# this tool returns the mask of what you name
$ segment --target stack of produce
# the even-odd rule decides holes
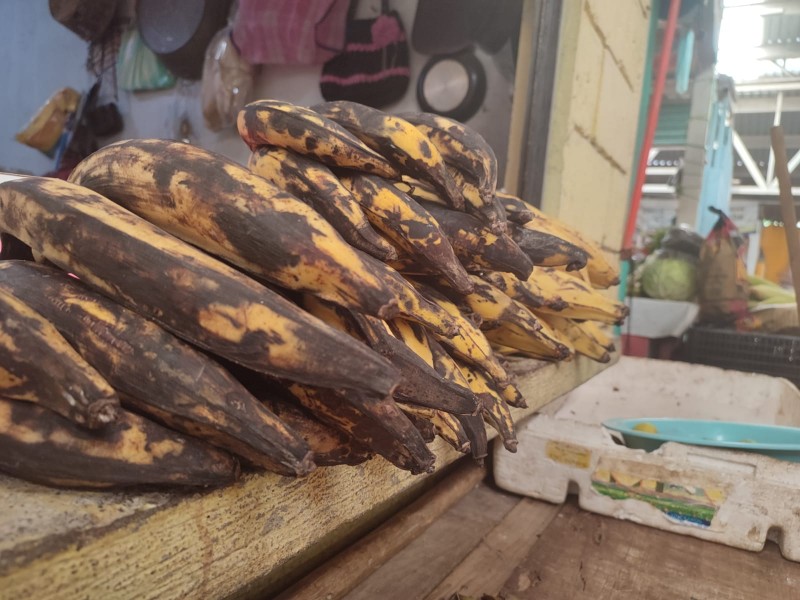
[[[200,148],[164,140],[130,140],[104,147],[77,166],[68,182],[33,177],[0,184],[0,229],[29,245],[38,262],[1,262],[0,471],[51,485],[103,486],[141,484],[220,485],[237,478],[240,463],[289,476],[304,476],[317,466],[361,463],[376,454],[413,473],[431,471],[436,459],[427,445],[437,434],[459,451],[480,459],[487,454],[486,423],[498,430],[508,451],[517,446],[509,406],[526,406],[501,357],[512,354],[548,360],[566,360],[577,352],[607,362],[613,344],[599,324],[620,322],[626,309],[594,289],[617,284],[617,273],[593,243],[519,199],[496,191],[497,166],[493,152],[479,135],[458,123],[429,114],[393,116],[354,103],[336,102],[307,109],[274,100],[249,104],[239,115],[239,132],[253,152],[248,169]]]

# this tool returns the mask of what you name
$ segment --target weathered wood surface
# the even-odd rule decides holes
[[[573,497],[561,506],[508,494],[483,483],[436,520],[417,539],[385,563],[343,600],[428,600],[444,598],[480,598],[484,595],[517,600],[613,600],[624,599],[669,600],[679,599],[715,600],[795,599],[800,581],[800,565],[782,558],[777,545],[769,542],[761,553],[749,552],[583,511]]]
[[[565,505],[507,581],[501,592],[505,597],[526,600],[567,598],[577,600],[609,600],[619,598],[637,598],[654,600],[691,599],[740,600],[797,598],[800,584],[800,565],[783,559],[776,544],[768,544],[762,552],[753,553],[583,511],[572,501]]]
[[[485,466],[479,466],[476,462],[459,460],[451,473],[421,497],[380,526],[347,548],[279,596],[278,600],[291,600],[297,598],[308,600],[329,600],[340,597],[350,591],[429,528],[445,511],[475,488],[485,478],[487,471]],[[379,594],[370,598],[384,598]]]
[[[319,469],[306,478],[297,480],[270,474],[251,474],[233,486],[203,493],[114,493],[58,491],[7,478],[0,480],[0,599],[33,598],[202,598],[262,596],[275,590],[343,546],[378,523],[431,480],[431,475],[414,476],[376,458],[363,465]],[[511,410],[518,421],[607,367],[579,357],[570,363],[553,364],[519,360],[513,367],[530,408]],[[461,457],[439,439],[431,446],[437,456],[437,470]]]

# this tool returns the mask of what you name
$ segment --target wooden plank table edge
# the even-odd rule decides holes
[[[360,466],[319,469],[301,481],[272,474],[251,474],[235,485],[207,492],[179,495],[164,493],[108,493],[50,490],[8,478],[0,481],[0,500],[11,508],[0,517],[0,599],[26,597],[90,598],[95,597],[135,598],[240,597],[274,592],[287,584],[290,572],[307,571],[333,551],[341,548],[420,493],[431,475],[413,476],[378,458]],[[526,360],[514,361],[511,368],[530,407],[511,411],[518,422],[608,367],[579,357],[569,363],[549,364]],[[462,457],[438,438],[431,446],[437,457],[437,471]],[[59,523],[69,523],[71,528],[53,533],[56,521],[51,514],[45,531],[36,530],[38,520],[57,498]],[[25,509],[32,513],[24,526],[14,530],[15,524],[4,520],[18,519]],[[119,520],[107,516],[119,512]],[[9,530],[22,534],[8,537]]]

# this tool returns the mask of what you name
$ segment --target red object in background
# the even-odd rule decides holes
[[[650,338],[639,336],[623,334],[621,341],[623,355],[629,356],[667,360],[671,360],[675,352],[681,344],[681,340],[675,337],[655,338]]]
[[[671,0],[667,21],[657,67],[655,80],[649,106],[648,115],[644,138],[641,148],[634,186],[622,245],[623,252],[631,251],[642,194],[642,190],[645,180],[648,156],[653,143],[668,70],[680,7],[682,0]]]

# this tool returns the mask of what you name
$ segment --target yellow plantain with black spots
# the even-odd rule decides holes
[[[450,243],[434,217],[414,200],[401,192],[390,183],[380,178],[367,175],[356,175],[341,178],[342,183],[351,192],[367,215],[371,223],[401,250],[427,265],[447,279],[454,288],[465,293],[471,289],[468,275],[456,256]]]
[[[442,438],[457,451],[465,454],[470,452],[471,445],[466,433],[457,416],[443,411],[406,404],[399,404],[400,408],[410,417],[425,438],[429,427],[432,428],[432,432]],[[434,439],[430,438],[425,440],[429,443]]]
[[[554,235],[582,249],[587,256],[587,262],[586,269],[592,285],[599,288],[606,288],[619,284],[619,270],[617,266],[610,263],[602,249],[579,231],[559,220],[544,213],[529,203],[525,203],[526,208],[534,217],[523,226],[528,229]]]
[[[447,170],[465,199],[466,211],[473,215],[488,226],[491,231],[497,234],[505,233],[507,226],[507,219],[504,208],[496,202],[493,195],[487,198],[481,195],[480,191],[472,179],[466,174],[454,167],[447,165]]]
[[[488,440],[482,414],[475,415],[453,415],[458,421],[464,436],[469,441],[469,451],[474,459],[480,462],[488,453]],[[455,361],[436,340],[430,339],[429,343],[432,351],[435,370],[446,380],[463,388],[471,391],[469,383]],[[482,406],[481,400],[476,395],[476,402]]]
[[[493,343],[514,348],[523,353],[527,357],[554,361],[565,360],[574,354],[574,349],[568,339],[552,330],[547,324],[540,319],[536,319],[538,327],[535,331],[528,328],[523,328],[513,322],[502,322],[492,329],[485,332],[488,339]]]
[[[464,198],[446,168],[443,157],[427,137],[412,124],[398,117],[387,114],[379,110],[356,103],[345,101],[336,101],[316,105],[311,108],[323,116],[336,122],[347,129],[371,148],[382,155],[400,171],[429,182],[437,189],[454,209],[465,210]]]
[[[591,337],[594,341],[604,348],[610,353],[616,350],[614,340],[601,325],[593,321],[574,321],[577,326],[587,335]]]
[[[526,203],[516,196],[500,191],[496,191],[495,198],[498,203],[503,209],[506,215],[507,220],[516,224],[523,225],[534,219],[534,214],[529,209]]]
[[[484,370],[496,381],[508,381],[508,375],[493,353],[490,343],[480,329],[480,317],[473,313],[468,315],[466,309],[462,309],[444,295],[432,287],[415,280],[414,284],[425,297],[446,312],[455,322],[458,326],[457,334],[448,338],[432,333],[436,340],[461,359]]]
[[[504,292],[505,294],[532,309],[546,307],[556,311],[561,311],[568,305],[561,297],[556,294],[556,290],[547,291],[537,284],[540,280],[538,268],[527,280],[521,281],[508,273],[498,272],[485,272],[480,275],[484,280]]]
[[[460,261],[470,271],[489,269],[512,273],[521,279],[527,279],[533,271],[534,263],[509,235],[494,233],[483,223],[471,215],[462,212],[454,211],[432,203],[422,203],[423,208],[429,212],[442,229]]]
[[[419,294],[415,288],[399,273],[388,266],[385,271],[386,275],[384,282],[392,291],[398,302],[398,315],[402,317],[425,326],[428,330],[444,337],[451,337],[457,334],[458,328],[453,318],[445,311]],[[380,262],[368,255],[364,255],[364,260],[378,264]]]
[[[335,330],[243,274],[170,235],[89,189],[55,179],[31,177],[0,184],[0,229],[20,239],[60,268],[78,276],[82,282],[158,323],[182,339],[256,371],[330,387],[370,391],[382,396],[393,391],[400,374],[384,359],[345,334]]]
[[[348,190],[344,188],[335,175],[325,165],[291,151],[273,146],[263,146],[254,150],[247,166],[256,174],[268,180],[272,184],[306,202],[324,217],[351,245],[383,261],[389,261],[397,258],[397,252],[393,246],[373,230],[362,210]]]
[[[543,313],[552,313],[564,317],[583,320],[592,320],[608,324],[620,324],[629,313],[627,305],[609,298],[595,289],[588,283],[567,273],[554,268],[538,268],[528,281],[528,285],[537,287],[538,293],[547,298],[560,298],[566,305],[560,310],[551,307],[549,302],[537,309]]]
[[[287,149],[309,157],[330,167],[348,168],[391,178],[399,178],[399,171],[385,159],[340,125],[307,108],[276,100],[259,100],[246,105],[237,116],[237,126],[240,136],[252,152],[261,146],[269,145]]]
[[[33,403],[55,412],[75,423],[93,429],[105,427],[117,419],[120,409],[118,396],[106,380],[79,355],[62,336],[51,322],[5,288],[0,293],[0,396]]]
[[[474,181],[482,201],[488,206],[494,197],[498,174],[497,160],[491,147],[479,133],[460,122],[433,113],[404,113],[399,116],[419,129],[434,145],[447,163],[459,171],[466,174]]]
[[[511,222],[508,226],[508,233],[517,245],[530,259],[534,265],[551,267],[562,266],[571,272],[586,267],[588,258],[586,252],[579,247],[553,234],[538,231],[515,224]],[[527,279],[526,275],[520,279]]]
[[[504,323],[512,323],[519,328],[532,333],[540,329],[541,325],[530,311],[522,304],[508,296],[503,291],[487,282],[476,275],[472,275],[475,286],[473,293],[463,296],[463,301],[470,309],[481,317],[481,330],[485,332],[495,328]]]
[[[107,146],[84,159],[70,175],[70,181],[91,189],[181,239],[220,257],[253,275],[289,289],[312,293],[336,303],[382,317],[395,315],[396,300],[382,281],[382,272],[365,263],[358,252],[341,238],[334,228],[309,206],[241,166],[221,156],[191,145],[165,140],[129,140]]]
[[[542,313],[538,316],[555,331],[560,332],[568,338],[568,343],[572,345],[576,353],[584,355],[598,362],[607,363],[610,361],[610,355],[607,349],[601,345],[598,341],[581,328],[577,323],[569,319],[555,315]]]
[[[469,391],[442,378],[428,361],[430,349],[423,351],[424,359],[401,340],[394,336],[389,326],[384,322],[366,315],[351,313],[352,318],[359,328],[362,336],[370,347],[383,356],[401,371],[401,380],[394,392],[395,399],[405,402],[458,414],[475,414],[479,408],[474,397]],[[420,327],[410,335],[424,334]],[[415,344],[415,347],[423,346],[428,349],[427,341],[423,344]]]
[[[261,400],[275,414],[293,430],[301,436],[313,453],[314,464],[321,467],[341,465],[356,465],[361,464],[372,458],[373,454],[370,450],[350,436],[314,417],[312,413],[301,406],[280,398],[261,396]]]
[[[0,470],[10,475],[37,483],[60,487],[102,488],[149,485],[219,486],[234,482],[239,476],[238,463],[228,454],[200,440],[177,433],[133,413],[122,410],[114,422],[99,430],[88,430],[43,407],[25,402],[0,398]]]
[[[461,362],[457,361],[459,367],[474,393],[478,396],[482,404],[482,413],[484,417],[500,434],[504,447],[511,452],[516,452],[518,444],[515,433],[513,419],[507,404],[490,385],[485,376],[478,370]]]
[[[436,438],[436,431],[433,423],[434,422],[418,413],[423,412],[433,414],[433,409],[426,409],[419,407],[415,407],[412,405],[406,405],[398,403],[399,407],[418,431],[427,445],[434,442]]]
[[[95,292],[58,270],[23,261],[2,261],[0,265],[0,291],[10,291],[48,319],[89,364],[93,366],[121,395],[123,404],[179,431],[198,437],[244,458],[250,463],[289,476],[306,475],[314,466],[306,443],[292,430],[258,401],[220,365],[152,322]]]
[[[385,458],[399,468],[416,473],[431,472],[434,467],[435,458],[426,445],[419,432],[390,397],[381,399],[369,398],[361,398],[360,394],[342,394],[336,391],[298,383],[289,383],[287,388],[300,404],[318,418],[355,439],[361,444]]]

